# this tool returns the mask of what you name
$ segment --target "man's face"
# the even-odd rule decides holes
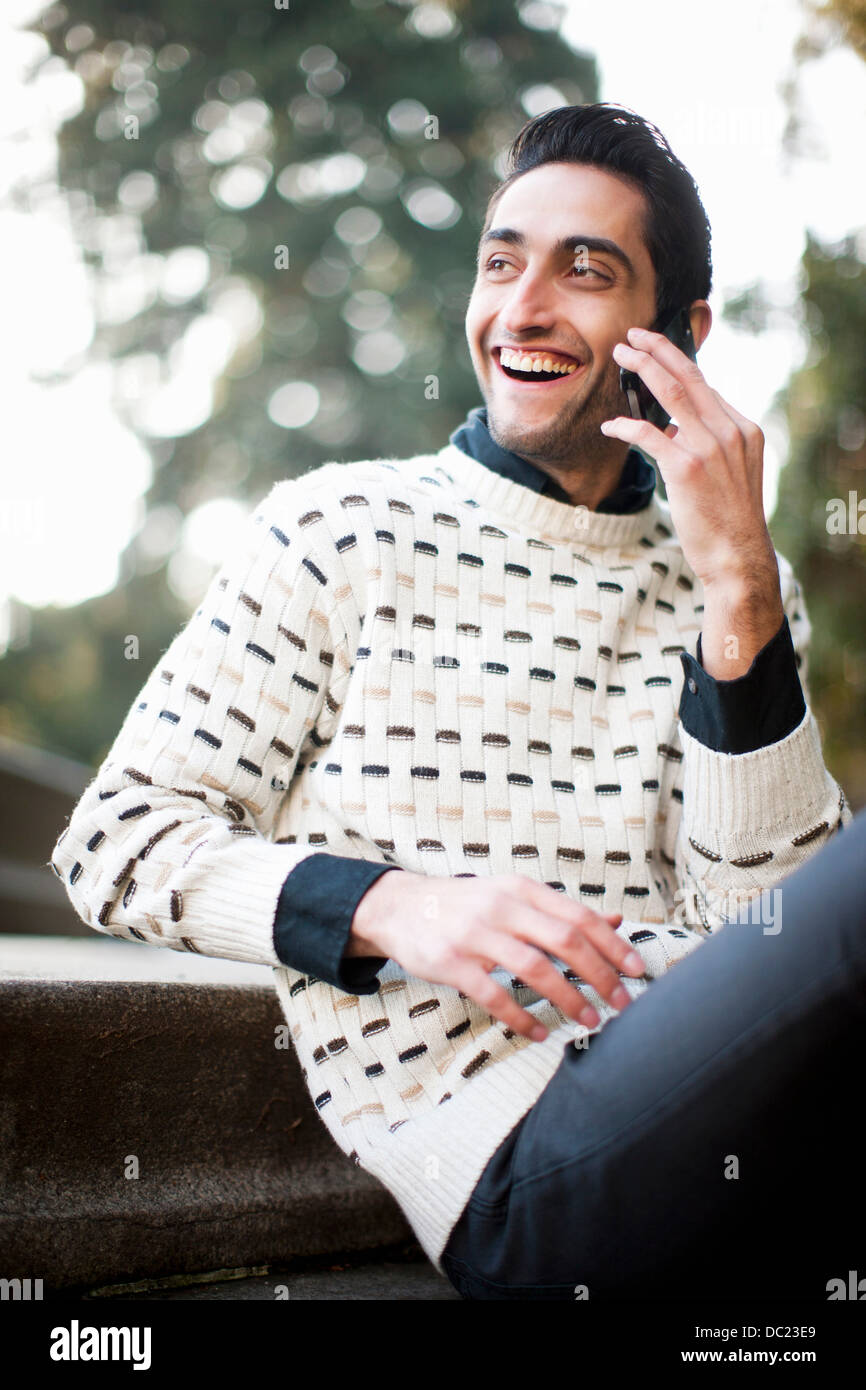
[[[479,249],[477,276],[466,315],[466,332],[474,368],[486,404],[491,435],[500,445],[541,465],[553,463],[559,473],[623,461],[624,445],[599,433],[601,421],[630,412],[619,386],[619,367],[610,354],[632,325],[650,327],[655,319],[655,272],[642,236],[645,203],[643,195],[624,180],[595,167],[561,162],[543,165],[519,177],[501,196]],[[544,349],[531,357],[567,365],[572,369],[549,380],[533,372],[531,379],[510,378],[500,360],[501,349]],[[593,239],[604,239],[612,245],[606,249],[593,248]]]

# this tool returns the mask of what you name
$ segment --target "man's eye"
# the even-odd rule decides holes
[[[576,261],[571,269],[580,280],[587,275],[595,275],[596,279],[610,279],[606,275],[602,275],[601,271],[595,269],[594,265],[585,265],[580,261]],[[498,265],[508,265],[512,264],[502,256],[491,256],[487,264],[488,270],[495,271]]]
[[[593,267],[589,267],[581,262],[575,262],[571,270],[578,278],[586,278],[587,275],[591,275],[603,281],[608,281],[609,277]],[[497,267],[510,267],[511,263],[502,257],[496,256],[489,259],[486,267],[488,271],[496,272]]]

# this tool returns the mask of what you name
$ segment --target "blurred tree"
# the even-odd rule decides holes
[[[824,732],[826,752],[856,808],[866,806],[866,390],[866,228],[861,228],[836,246],[823,246],[810,236],[803,259],[805,280],[801,301],[813,342],[808,360],[792,381],[785,397],[793,444],[790,464],[782,475],[776,517],[780,540],[797,560],[814,623],[814,696]],[[803,64],[844,43],[866,61],[866,0],[829,0],[821,6],[811,6],[816,21],[807,23],[798,57]]]
[[[546,0],[452,0],[416,5],[410,0],[329,0],[310,6],[228,0],[212,6],[173,0],[77,0],[51,6],[33,26],[85,84],[85,106],[60,132],[59,177],[96,282],[97,328],[89,353],[115,363],[116,408],[147,444],[155,461],[144,524],[125,555],[116,591],[66,611],[50,607],[31,614],[29,642],[10,649],[0,666],[0,730],[95,763],[102,758],[144,678],[190,611],[167,582],[168,554],[155,562],[152,541],[209,499],[229,496],[254,504],[277,478],[299,475],[326,461],[436,451],[480,398],[462,328],[485,201],[500,176],[507,145],[528,116],[557,105],[598,99],[595,60],[570,48],[556,32],[563,8]],[[125,658],[128,635],[139,637],[139,659]]]
[[[823,27],[823,38],[808,32],[802,36],[801,51],[802,57],[811,57],[826,50],[830,43],[841,41],[845,42],[866,61],[866,0],[828,0],[822,5],[810,4],[810,8],[818,20],[828,21]]]
[[[822,728],[826,757],[856,808],[866,805],[866,400],[866,266],[857,254],[857,239],[851,235],[840,246],[824,247],[810,235],[802,263],[807,281],[801,295],[811,340],[807,361],[791,380],[782,398],[791,440],[787,465],[782,471],[772,529],[777,548],[790,559],[799,575],[813,627],[810,688]]]
[[[777,505],[769,525],[777,549],[791,561],[799,577],[813,628],[809,682],[813,705],[822,730],[826,759],[855,808],[866,806],[866,399],[863,394],[866,383],[866,230],[861,229],[830,246],[809,233],[802,260],[801,294],[794,313],[809,342],[807,358],[775,402],[786,420],[789,438],[788,460],[780,475]],[[816,60],[844,41],[866,59],[866,0],[831,0],[827,5],[806,7],[803,32],[796,54],[799,65]],[[727,301],[722,317],[748,331],[760,331],[778,311],[759,282]],[[809,145],[808,121],[802,115],[796,76],[786,88],[790,114],[785,146],[794,154]]]

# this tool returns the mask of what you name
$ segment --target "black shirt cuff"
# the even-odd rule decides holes
[[[344,957],[355,910],[362,896],[382,874],[399,866],[349,858],[322,852],[307,857],[289,873],[282,887],[276,910],[273,930],[274,950],[283,964],[349,993],[373,995],[379,988],[378,973],[387,962],[387,957]]]
[[[679,708],[679,717],[686,732],[712,750],[732,754],[747,753],[777,742],[786,737],[801,723],[806,711],[788,619],[786,615],[777,633],[755,657],[748,671],[741,676],[727,681],[713,678],[703,669],[701,637],[697,641],[697,659],[687,652],[680,653],[685,676]]]

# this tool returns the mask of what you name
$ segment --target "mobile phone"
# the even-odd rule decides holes
[[[620,367],[620,386],[627,398],[632,418],[647,420],[662,431],[670,421],[670,417],[658,400],[653,396],[639,375]],[[655,329],[668,338],[690,358],[696,362],[696,350],[690,324],[688,308],[683,308],[674,315],[663,329]]]

